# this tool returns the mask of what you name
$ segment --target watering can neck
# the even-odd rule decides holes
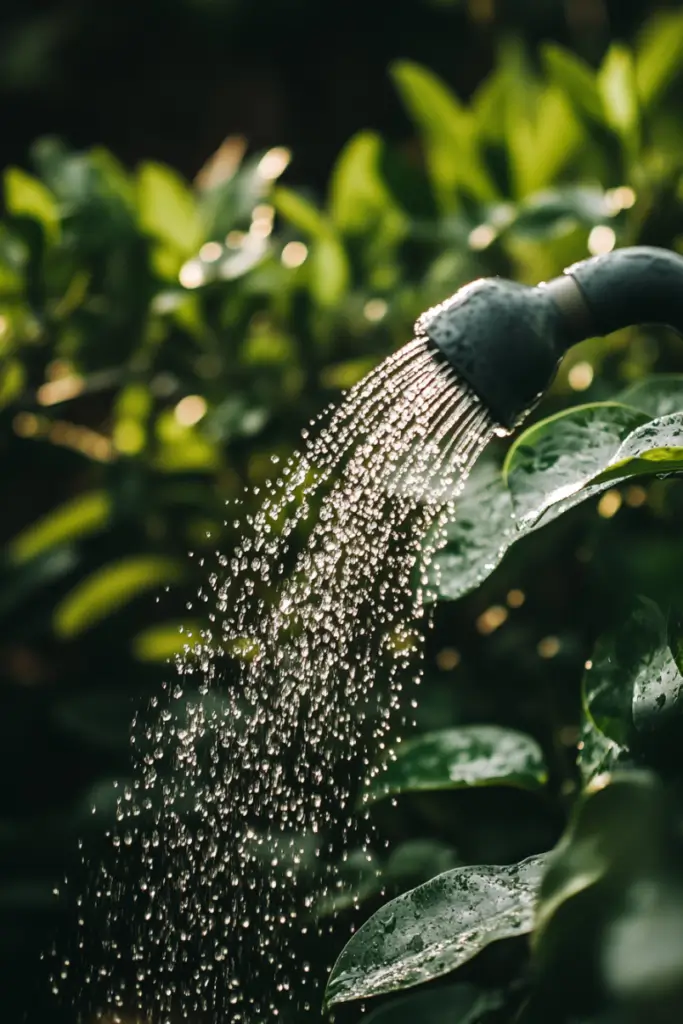
[[[683,334],[683,257],[667,250],[651,247],[631,247],[587,260],[568,268],[563,276],[552,281],[543,287],[560,312],[566,334],[567,346],[589,337],[606,335],[628,326],[639,324],[665,324]]]

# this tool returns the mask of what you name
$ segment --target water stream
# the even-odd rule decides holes
[[[410,724],[415,683],[419,682],[426,615],[427,566],[454,511],[454,498],[495,427],[477,399],[423,340],[406,345],[353,388],[339,407],[327,411],[305,436],[303,447],[268,485],[259,511],[251,517],[235,506],[229,511],[241,538],[236,551],[206,561],[207,586],[197,595],[197,605],[212,626],[189,644],[165,690],[137,720],[133,732],[133,783],[120,793],[110,855],[89,867],[90,881],[79,903],[81,953],[61,959],[56,977],[78,991],[85,1021],[102,1014],[108,1020],[245,1022],[300,1019],[311,1007],[319,1013],[321,991],[298,952],[334,925],[334,917],[318,922],[314,908],[344,885],[336,865],[353,849],[371,849],[373,821],[357,806],[364,784]]]

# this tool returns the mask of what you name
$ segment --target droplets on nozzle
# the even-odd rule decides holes
[[[495,427],[481,404],[426,341],[417,339],[376,368],[306,437],[303,450],[282,467],[256,514],[232,513],[241,537],[236,548],[206,567],[208,584],[197,596],[198,611],[208,613],[211,628],[178,659],[176,676],[134,725],[132,783],[118,789],[117,824],[107,854],[89,862],[90,879],[79,908],[80,959],[71,952],[55,971],[57,989],[69,981],[70,1001],[82,1006],[84,1022],[100,1016],[158,1022],[301,1020],[308,1010],[319,1019],[322,980],[301,965],[335,924],[335,914],[317,918],[316,907],[343,902],[345,880],[336,866],[353,850],[371,851],[372,823],[356,802],[364,784],[411,712],[403,706],[405,680],[419,681],[428,563],[453,512],[453,500]]]

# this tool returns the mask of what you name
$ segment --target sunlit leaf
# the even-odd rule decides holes
[[[381,767],[364,796],[365,802],[374,802],[388,796],[408,792],[498,785],[537,789],[547,780],[543,753],[534,739],[522,733],[492,725],[471,725],[424,734],[411,741],[397,745],[392,757]]]
[[[190,188],[174,170],[162,164],[147,162],[139,168],[137,181],[139,214],[141,227],[155,237],[169,243],[182,254],[189,255],[195,251],[201,240],[201,227],[194,197]]]
[[[38,179],[15,167],[10,167],[5,171],[4,178],[5,205],[9,213],[16,216],[29,216],[41,223],[50,237],[56,239],[59,232],[59,212],[55,198],[46,186]]]
[[[612,44],[598,73],[598,85],[603,102],[606,119],[609,125],[631,145],[636,144],[639,121],[639,109],[634,62],[631,52],[619,44]]]
[[[182,573],[180,564],[171,558],[142,555],[129,557],[103,567],[81,581],[56,607],[54,613],[54,631],[61,639],[71,639],[91,628],[141,594],[178,580]]]
[[[478,148],[475,122],[472,115],[438,77],[423,67],[408,61],[398,61],[391,66],[391,73],[405,106],[422,134],[426,149],[428,166],[435,188],[445,209],[453,206],[454,190],[459,186],[480,200],[494,200],[495,189],[483,164]]]
[[[639,426],[648,422],[647,414],[618,403],[597,403],[572,408],[532,426],[517,439],[507,455],[504,471],[512,496],[515,512],[522,523],[528,523],[539,518],[549,507],[577,493],[610,464],[627,436]]]
[[[132,650],[135,657],[139,660],[145,662],[165,662],[184,651],[187,647],[199,642],[200,637],[199,624],[184,622],[164,623],[152,626],[138,634],[132,641]]]
[[[655,103],[667,86],[680,74],[683,58],[683,11],[658,11],[647,21],[636,51],[636,72],[638,93],[643,106]]]
[[[569,50],[549,42],[542,47],[542,57],[548,73],[552,80],[562,88],[578,111],[599,122],[604,121],[604,111],[595,73],[583,60]]]
[[[376,132],[364,131],[354,136],[342,151],[333,170],[330,186],[329,208],[331,218],[340,232],[351,234],[362,233],[373,227],[379,217],[388,215],[393,207],[393,201],[384,184],[380,172],[380,163],[383,145],[381,138]]]
[[[107,525],[111,514],[111,499],[105,491],[94,491],[83,494],[55,509],[41,519],[27,527],[8,544],[8,553],[13,562],[19,563],[26,562],[56,545],[76,540],[102,529]]]
[[[18,398],[25,384],[26,376],[25,367],[19,359],[10,359],[5,361],[0,370],[0,409],[4,408]]]
[[[326,1005],[364,998],[414,986],[449,973],[494,941],[527,933],[532,927],[536,894],[545,865],[545,854],[505,867],[485,865],[455,869],[438,876],[386,904],[355,933],[339,957],[327,983]]]

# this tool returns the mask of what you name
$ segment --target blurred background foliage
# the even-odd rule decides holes
[[[74,1020],[78,1007],[55,1007],[38,953],[67,920],[60,881],[77,859],[77,836],[105,827],[92,809],[109,782],[129,769],[129,720],[170,673],[166,662],[202,624],[185,606],[204,581],[203,559],[232,546],[237,532],[224,504],[242,497],[254,509],[272,471],[271,456],[287,457],[308,420],[408,338],[416,315],[476,276],[498,273],[534,284],[589,254],[640,242],[683,250],[683,14],[678,4],[591,0],[411,0],[401,5],[221,0],[15,2],[3,5],[0,62],[4,210],[0,230],[0,435],[5,499],[0,516],[0,973],[3,1020]],[[617,623],[634,593],[675,593],[683,563],[680,483],[657,481],[612,489],[519,544],[480,588],[461,600],[438,604],[417,720],[419,729],[489,722],[521,729],[539,741],[549,764],[551,798],[499,791],[422,794],[377,810],[383,831],[397,846],[396,891],[456,863],[509,862],[553,845],[575,786],[582,668],[597,635]],[[576,348],[566,360],[542,413],[612,397],[650,372],[683,370],[681,343],[663,330],[633,330]]]

